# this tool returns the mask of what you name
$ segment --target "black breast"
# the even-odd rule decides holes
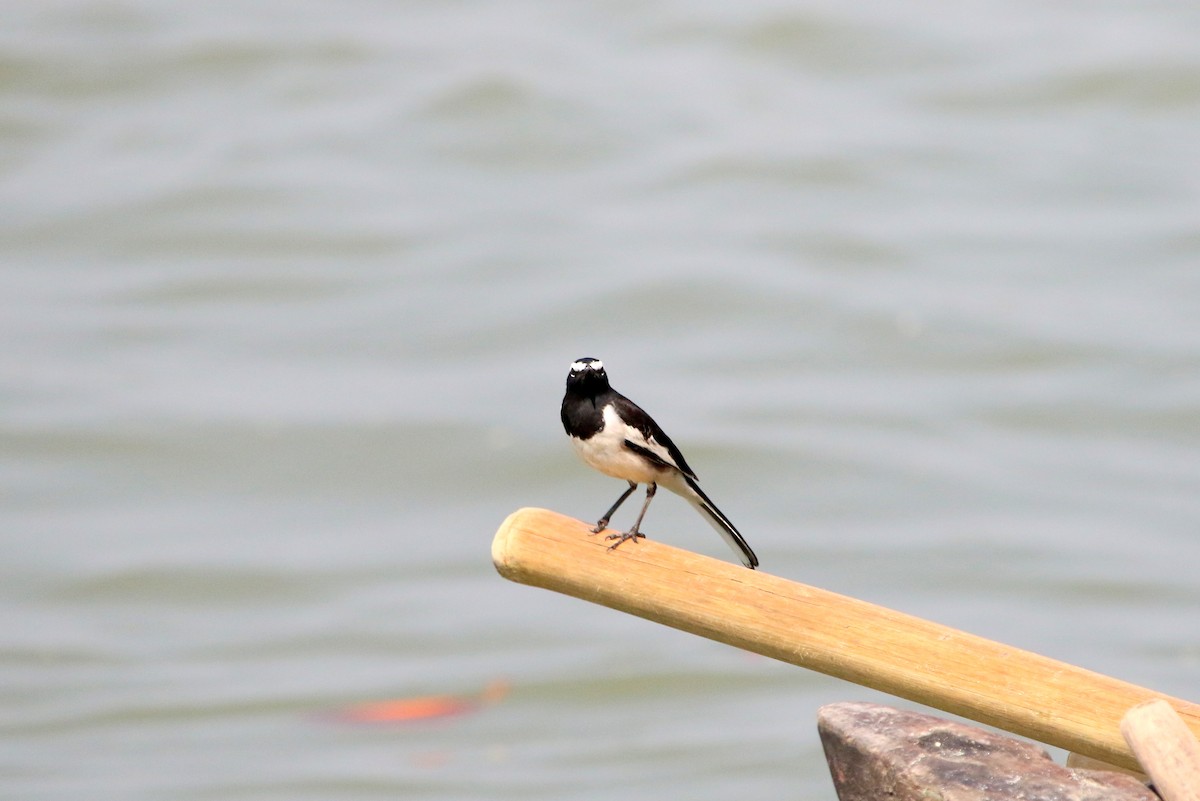
[[[589,439],[601,430],[604,424],[602,412],[603,406],[598,403],[596,397],[581,397],[572,393],[568,392],[563,401],[561,411],[561,419],[565,430],[568,435],[584,440]]]

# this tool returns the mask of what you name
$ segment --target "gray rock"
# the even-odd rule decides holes
[[[1156,795],[1131,776],[1117,772],[1071,769],[1055,764],[1043,748],[985,730],[915,712],[867,703],[840,703],[823,706],[818,712],[818,728],[839,801],[1088,801],[1159,801]]]

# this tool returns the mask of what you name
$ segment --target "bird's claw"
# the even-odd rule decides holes
[[[609,540],[616,540],[615,543],[609,546],[608,550],[613,550],[626,541],[632,540],[636,543],[637,539],[641,538],[645,538],[645,535],[635,530],[627,532],[609,535],[604,539]]]

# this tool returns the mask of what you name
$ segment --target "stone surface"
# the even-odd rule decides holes
[[[839,801],[1056,801],[1159,801],[1156,795],[1131,776],[1115,772],[1071,769],[1055,764],[1044,750],[1035,745],[971,726],[915,712],[867,703],[840,703],[823,706],[818,712],[818,728]]]

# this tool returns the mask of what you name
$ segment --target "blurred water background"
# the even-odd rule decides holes
[[[1200,698],[1200,10],[1177,3],[686,3],[80,2],[0,3],[0,676],[0,796],[16,799],[470,799],[833,798],[814,724],[821,703],[881,695],[497,577],[490,563],[490,538],[509,511],[536,504],[594,521],[622,487],[574,462],[556,415],[569,362],[583,355],[604,358],[614,383],[660,420],[771,572],[907,611],[1184,697]],[[502,702],[452,719],[360,725],[329,715],[347,704],[478,690],[499,679],[512,687]],[[665,495],[647,518],[650,536],[729,559],[722,541],[680,501]]]

